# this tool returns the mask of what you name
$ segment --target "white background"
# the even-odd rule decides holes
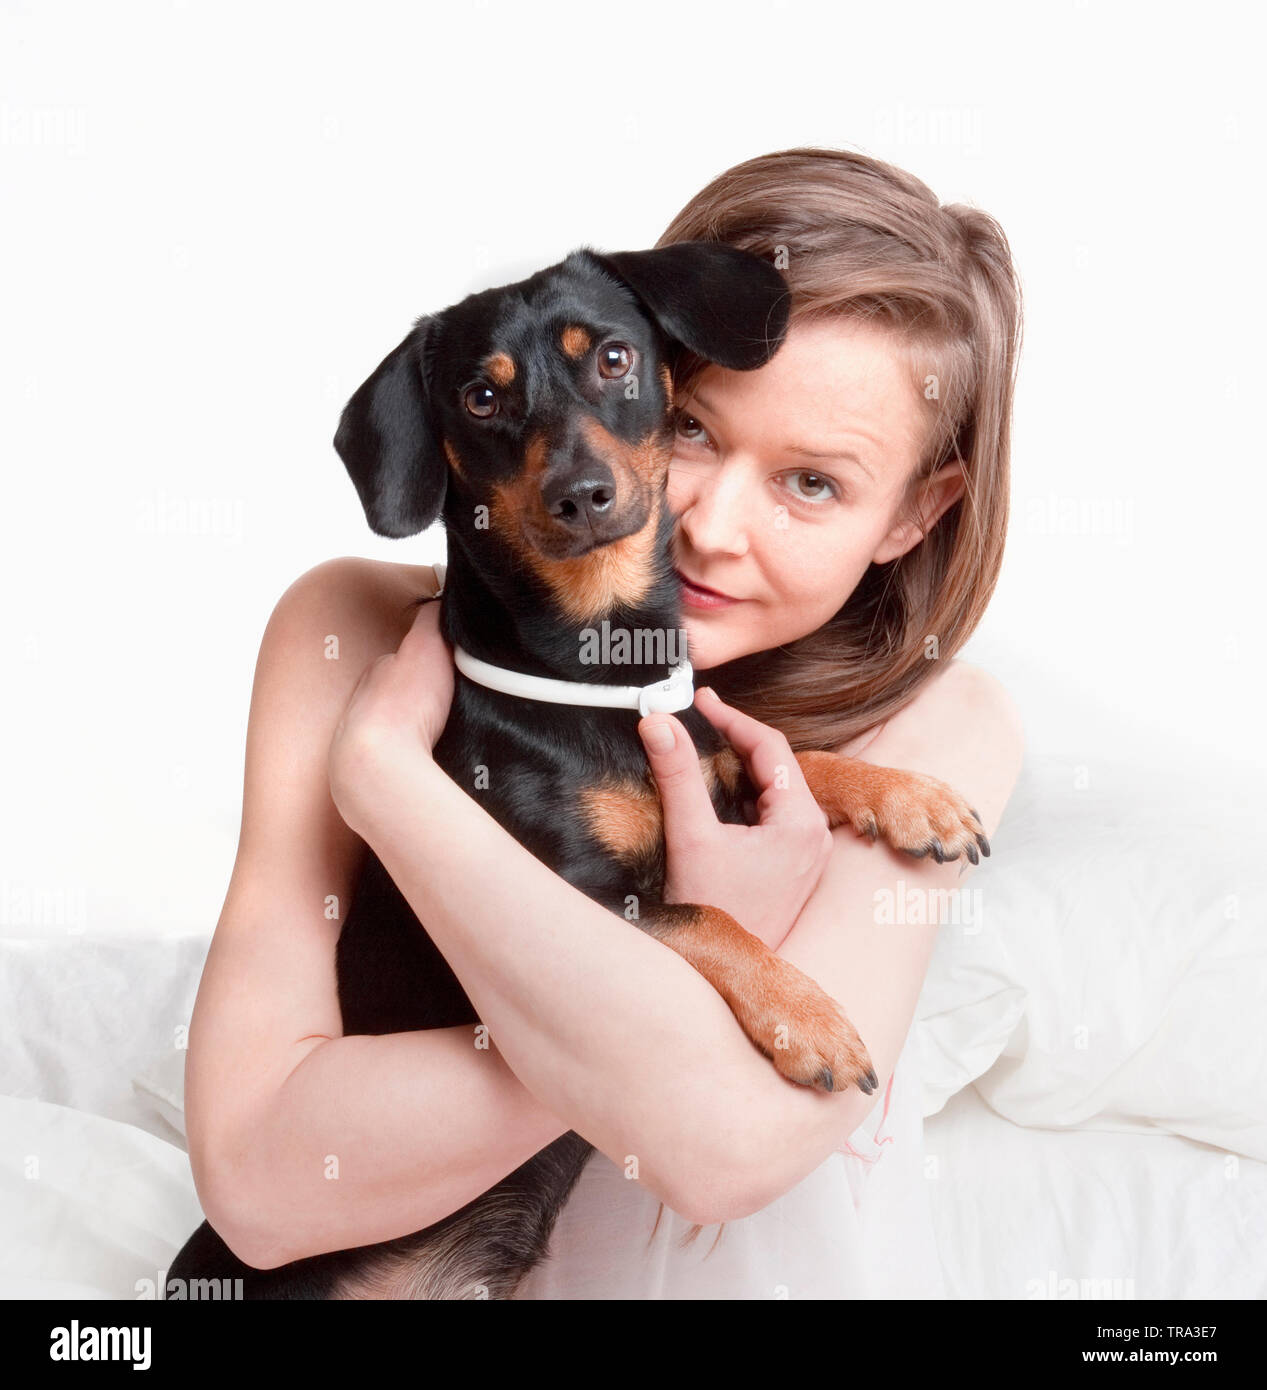
[[[973,201],[1003,222],[1025,283],[1026,331],[1015,431],[1013,523],[1003,581],[970,656],[1013,685],[1035,747],[1078,748],[1101,718],[1148,745],[1160,770],[1176,755],[1267,769],[1257,724],[1261,696],[1263,275],[1261,51],[1246,6],[900,4],[488,4],[446,9],[396,4],[4,4],[0,40],[0,446],[3,450],[4,793],[0,827],[0,931],[207,932],[215,924],[237,840],[245,724],[255,655],[266,618],[288,583],[323,558],[349,553],[419,562],[441,558],[440,535],[392,543],[372,537],[330,441],[344,400],[418,315],[556,260],[581,242],[610,249],[650,245],[681,206],[717,172],[761,152],[807,143],[854,147],[909,168],[947,201]]]

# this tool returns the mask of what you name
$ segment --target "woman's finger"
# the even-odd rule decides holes
[[[359,709],[363,700],[367,698],[366,691],[372,684],[383,663],[392,659],[391,654],[381,654],[366,663],[351,690],[345,704],[333,736],[335,741],[342,736],[355,710]]]
[[[666,838],[670,843],[685,844],[701,838],[716,829],[718,821],[703,775],[694,743],[683,725],[671,715],[659,714],[645,717],[637,724],[659,791],[663,812]]]
[[[427,602],[420,605],[411,625],[396,653],[407,660],[422,659],[433,650],[436,643],[445,641],[441,627],[441,605],[437,602]]]
[[[727,705],[710,688],[704,687],[696,693],[696,705],[743,759],[752,780],[761,793],[758,805],[764,819],[790,818],[804,812],[808,803],[815,804],[799,765],[785,736],[779,731]]]
[[[441,658],[452,668],[452,656],[440,626],[439,604],[431,603],[421,606],[395,652],[386,654],[385,660],[391,664],[383,675],[384,687],[399,691],[404,699],[424,681],[438,678]]]

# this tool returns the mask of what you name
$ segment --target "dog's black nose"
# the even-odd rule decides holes
[[[543,500],[550,515],[568,525],[592,524],[610,512],[615,504],[616,491],[613,480],[588,470],[580,475],[572,475],[547,485],[543,491]]]

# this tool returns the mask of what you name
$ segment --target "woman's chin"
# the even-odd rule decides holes
[[[709,624],[696,621],[689,617],[682,622],[687,632],[689,655],[695,671],[703,671],[722,664],[743,653],[733,641],[728,641],[724,635],[710,628]]]

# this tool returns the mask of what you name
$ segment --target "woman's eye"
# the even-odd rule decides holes
[[[803,501],[813,503],[825,502],[838,494],[833,482],[823,475],[810,471],[800,471],[784,477],[794,495]]]
[[[607,379],[618,379],[627,375],[633,365],[633,350],[626,344],[619,342],[609,342],[600,347],[597,358],[599,374]]]
[[[685,411],[677,411],[675,422],[677,434],[689,442],[696,443],[708,443],[709,439],[706,431],[697,419]]]
[[[496,394],[488,385],[480,383],[468,387],[463,395],[463,403],[469,414],[482,419],[489,418],[498,411],[498,399]]]

